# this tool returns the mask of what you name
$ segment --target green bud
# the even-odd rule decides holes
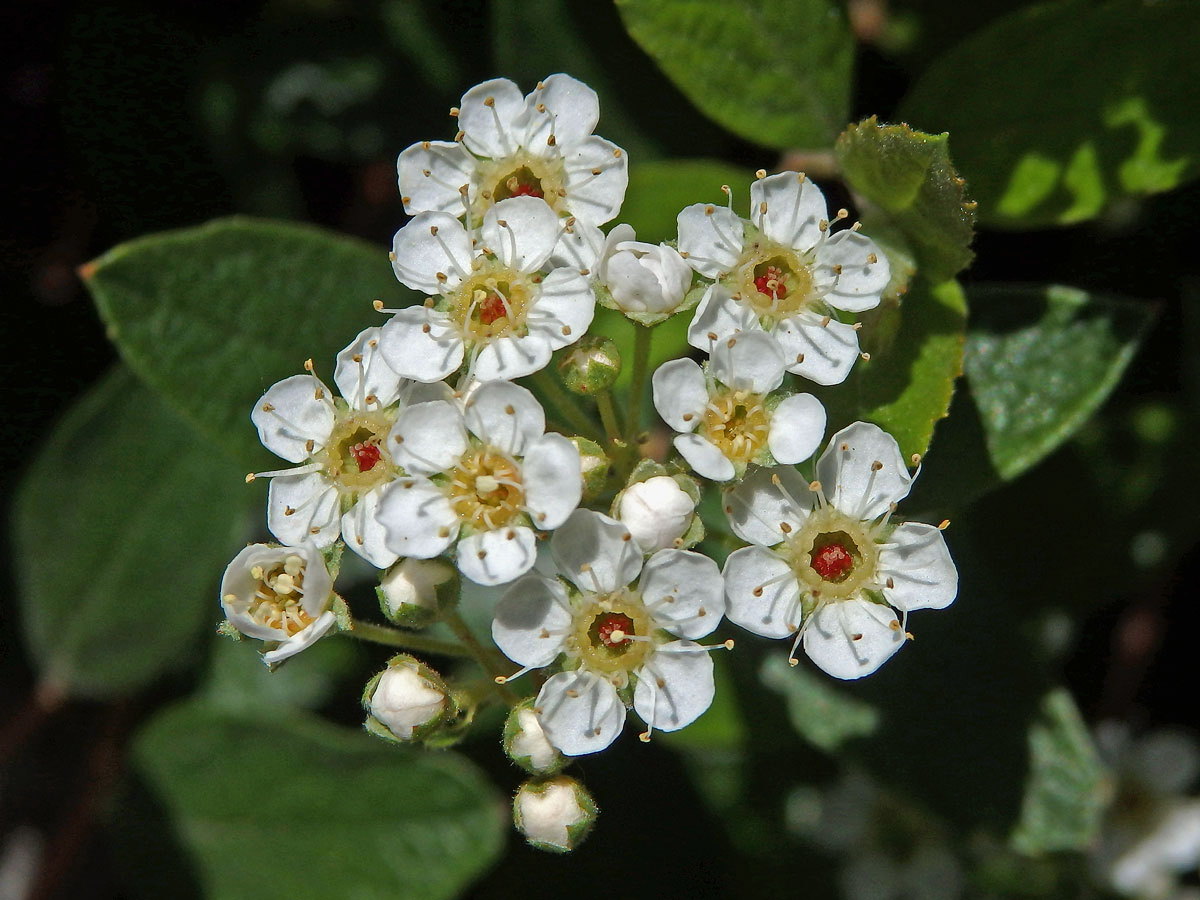
[[[427,737],[448,719],[456,716],[456,706],[446,685],[438,673],[422,662],[407,654],[400,654],[389,660],[387,668],[372,678],[365,687],[361,703],[368,712],[364,725],[369,732],[391,741],[406,742]]]
[[[593,396],[611,388],[621,371],[621,359],[617,346],[610,338],[599,335],[587,335],[562,355],[558,363],[559,374],[567,388],[575,394]]]
[[[569,852],[580,845],[592,828],[598,812],[595,802],[582,784],[570,777],[560,775],[551,778],[530,780],[521,786],[514,797],[513,810],[515,826],[531,845],[539,849],[560,853]]]
[[[410,628],[422,628],[438,620],[442,613],[456,604],[459,596],[460,580],[457,569],[446,560],[404,558],[384,572],[376,591],[381,610],[387,619],[398,626]]]
[[[502,742],[506,755],[519,766],[532,774],[545,775],[554,773],[566,765],[566,759],[547,739],[534,710],[535,698],[530,698],[512,708],[504,726]]]

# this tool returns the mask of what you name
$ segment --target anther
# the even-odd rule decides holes
[[[808,486],[810,491],[816,493],[822,491],[822,486],[820,480],[813,480]],[[843,444],[843,449],[845,446]]]
[[[760,168],[761,169],[756,170],[755,174],[755,178],[759,180],[765,178],[767,174],[765,170]]]
[[[306,359],[303,365],[304,369],[311,374],[315,374],[315,369],[313,361],[310,357],[309,359]]]
[[[261,408],[263,412],[271,412],[275,411],[276,407],[272,404],[268,402],[263,404]]]
[[[509,415],[515,415],[515,408],[510,404],[505,406],[505,413]]]
[[[449,116],[457,118],[460,113],[460,109],[457,107],[451,107],[449,111]]]
[[[948,528],[950,524],[950,520],[945,518],[938,526],[938,530],[944,530]]]
[[[837,211],[836,216],[836,220],[841,220],[847,218],[849,214],[847,210],[842,208]]]
[[[871,465],[871,470],[875,472],[882,470],[883,466],[882,462],[878,460],[874,460]]]
[[[571,327],[568,325],[563,325],[561,329],[562,336],[567,336],[571,335],[572,331]]]
[[[307,439],[305,445],[306,452],[311,454],[315,447],[315,441],[312,439]]]
[[[866,260],[868,264],[874,264],[878,262],[878,256],[874,253],[872,253],[867,256],[867,260]]]
[[[422,332],[426,334],[431,333],[431,327],[429,323],[425,323],[422,327]]]
[[[869,352],[864,351],[859,354],[860,358],[864,361],[868,361],[872,358]]]
[[[911,465],[915,467],[920,464],[922,459],[921,455],[917,453],[913,453],[910,458]]]
[[[715,212],[715,207],[711,205],[706,205],[705,210],[704,209],[706,215],[710,216]]]
[[[372,303],[373,308],[378,312],[382,311],[384,307],[383,301],[379,299],[374,299]]]
[[[768,209],[766,201],[762,201],[759,208],[760,210],[760,214],[765,215]]]
[[[785,534],[790,534],[793,529],[791,525],[787,521],[782,521],[779,526],[781,531]]]
[[[248,484],[253,482],[256,478],[255,473],[248,473],[245,477],[245,483]]]
[[[735,640],[731,638],[726,640],[722,645],[728,650],[732,650],[735,645]]]
[[[886,587],[889,589],[894,589],[895,585],[894,578],[889,576],[886,581]]]
[[[488,96],[483,102],[484,105],[488,107],[494,107],[495,103],[495,100],[493,96]]]

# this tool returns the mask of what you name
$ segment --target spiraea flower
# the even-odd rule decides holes
[[[876,426],[858,421],[835,435],[816,465],[817,480],[807,484],[794,468],[760,469],[725,493],[725,510],[734,533],[753,545],[736,551],[727,558],[724,571],[729,620],[757,634],[775,639],[793,635],[792,662],[798,643],[818,667],[838,678],[851,679],[870,674],[900,648],[906,637],[907,614],[916,609],[947,607],[957,596],[957,572],[939,527],[914,522],[892,523],[895,505],[908,494],[912,481],[895,439]]]
[[[562,654],[564,670],[548,678],[536,697],[535,709],[548,741],[569,757],[599,751],[611,744],[623,728],[631,688],[633,708],[647,724],[646,740],[654,728],[672,732],[691,723],[709,707],[714,695],[713,665],[707,649],[694,641],[714,631],[724,612],[723,588],[717,564],[701,554],[675,549],[660,550],[643,563],[643,554],[625,525],[593,510],[577,510],[551,538],[551,551],[561,579],[530,573],[513,584],[497,604],[492,632],[496,645],[525,671],[550,665]]]
[[[285,547],[265,544],[253,544],[246,547],[230,562],[223,575],[220,591],[221,604],[230,624],[245,636],[269,642],[263,653],[263,662],[273,665],[300,652],[325,634],[336,620],[330,608],[333,600],[332,580],[318,548],[309,542],[298,546]]]
[[[775,339],[787,360],[787,370],[825,386],[844,382],[861,351],[856,328],[839,320],[839,313],[858,313],[877,306],[890,279],[889,260],[876,244],[853,227],[832,233],[825,200],[819,189],[800,172],[784,172],[757,180],[750,188],[751,220],[747,223],[728,208],[696,203],[678,214],[679,250],[699,274],[717,280],[700,302],[688,331],[688,342],[705,352],[733,333],[755,329],[764,330]],[[834,220],[847,216],[843,209]]]
[[[580,453],[573,443],[559,434],[545,434],[545,415],[539,403],[526,388],[502,381],[482,383],[464,402],[433,401],[409,406],[399,414],[387,440],[395,461],[409,474],[386,487],[379,505],[379,520],[386,531],[386,544],[395,555],[427,559],[440,555],[456,544],[456,564],[461,572],[479,585],[501,585],[528,571],[536,557],[534,528],[550,530],[563,523],[580,502],[582,485]]]
[[[556,243],[561,226],[556,215],[545,203],[530,197],[514,197],[488,208],[477,234],[447,213],[423,212],[398,231],[393,241],[392,266],[400,282],[431,297],[425,304],[398,310],[382,330],[381,351],[388,365],[405,378],[434,383],[452,374],[468,359],[467,380],[513,379],[533,373],[547,366],[553,352],[582,338],[594,316],[595,296],[589,281],[575,269],[560,267],[541,273]]]
[[[557,215],[570,216],[602,225],[619,212],[628,182],[627,157],[615,144],[592,134],[600,114],[597,94],[583,83],[562,73],[549,76],[526,96],[508,79],[493,79],[471,88],[462,98],[456,112],[460,131],[456,141],[421,141],[402,151],[397,162],[399,187],[405,211],[411,215],[431,210],[477,221],[494,204],[516,196],[540,197]]]
[[[347,546],[376,566],[387,567],[398,557],[386,548],[376,516],[379,489],[396,478],[398,471],[384,440],[401,405],[413,401],[449,395],[445,385],[421,385],[401,379],[379,356],[380,328],[367,328],[339,353],[333,379],[342,395],[337,397],[314,373],[311,361],[305,364],[309,374],[291,376],[268,389],[250,414],[264,446],[283,459],[300,464],[297,468],[258,473],[247,478],[272,477],[268,498],[267,525],[274,536],[285,544],[297,545],[307,540],[322,548],[344,535]]]
[[[782,384],[785,361],[776,343],[762,332],[750,331],[731,336],[715,346],[706,371],[690,359],[675,360],[658,367],[652,378],[654,404],[662,418],[679,433],[674,439],[675,448],[698,474],[716,481],[727,481],[746,471],[747,464],[799,463],[813,454],[825,433],[826,415],[821,402],[807,392],[785,396],[771,394]]]

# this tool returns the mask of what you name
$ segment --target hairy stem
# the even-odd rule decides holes
[[[544,395],[549,398],[561,415],[578,435],[598,441],[601,437],[595,422],[580,409],[577,400],[564,389],[548,369],[544,369],[531,376]]]
[[[641,411],[647,373],[649,365],[649,356],[653,335],[652,328],[640,325],[635,325],[635,343],[633,357],[633,367],[631,379],[627,425],[627,436],[630,443],[635,443],[641,426]]]
[[[474,658],[474,653],[462,644],[433,638],[420,634],[359,620],[353,620],[351,630],[345,633],[357,639],[405,650],[455,657]]]

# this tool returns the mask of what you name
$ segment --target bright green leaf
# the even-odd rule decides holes
[[[195,702],[162,712],[133,742],[133,766],[196,870],[205,895],[220,900],[292,900],[297,897],[351,897],[362,900],[437,900],[457,895],[495,860],[503,843],[506,816],[496,792],[468,760],[449,752],[435,754],[397,748],[362,733],[308,718],[239,717]],[[152,879],[141,896],[162,896]],[[118,822],[123,829],[137,828],[137,824]],[[126,830],[126,840],[137,840],[136,833]]]
[[[1061,688],[1049,693],[1043,701],[1041,717],[1029,729],[1030,768],[1019,820],[1011,838],[1014,849],[1028,855],[1067,850],[1085,850],[1091,845],[1099,830],[1103,813],[1111,797],[1111,785],[1086,726],[1070,694]]]
[[[884,222],[901,232],[917,258],[921,271],[930,281],[939,282],[953,277],[970,263],[974,254],[970,251],[976,203],[966,200],[964,182],[950,162],[947,134],[933,135],[915,131],[904,125],[881,125],[872,117],[848,128],[838,139],[835,150],[847,183],[881,210]]]
[[[967,301],[955,280],[932,286],[919,277],[899,305],[887,302],[876,311],[861,317],[865,325],[860,333],[863,349],[870,353],[870,360],[858,362],[845,384],[815,390],[828,408],[831,432],[857,420],[871,421],[895,436],[906,458],[915,453],[923,455],[928,448],[936,422],[947,414],[956,378],[961,372]]]
[[[248,520],[248,505],[258,497],[227,457],[198,435],[123,369],[109,375],[74,407],[45,442],[21,484],[16,499],[13,531],[15,558],[26,643],[42,679],[76,696],[109,698],[141,688],[165,673],[195,662],[196,641],[218,620],[217,584],[223,567],[236,551]]]
[[[699,202],[725,202],[721,187],[728,184],[745,207],[754,175],[750,171],[715,160],[695,159],[691,160],[651,161],[631,166],[629,184],[619,220],[634,226],[638,240],[653,243],[668,241],[674,242],[677,238],[677,216],[684,207]]]
[[[848,740],[873,734],[879,726],[881,716],[875,707],[834,687],[833,682],[822,674],[815,674],[806,665],[790,666],[782,654],[772,654],[765,658],[760,671],[760,678],[764,685],[784,696],[790,721],[797,732],[815,746],[828,752],[834,752]]]
[[[667,745],[682,750],[699,750],[708,751],[731,750],[741,747],[745,739],[745,728],[737,699],[736,686],[728,665],[723,659],[716,659],[714,663],[714,676],[716,687],[713,703],[694,723],[678,731],[661,733],[661,739]]]
[[[720,0],[616,0],[629,33],[698,108],[727,129],[756,144],[782,149],[795,148],[822,149],[834,139],[848,116],[854,43],[839,6],[823,0],[745,0],[739,4]]]
[[[930,66],[900,106],[899,115],[918,126],[952,133],[956,159],[980,205],[980,219],[990,225],[1025,227],[1075,223],[1096,217],[1118,198],[1166,191],[1195,176],[1200,165],[1200,122],[1194,114],[1194,88],[1200,77],[1200,59],[1195,52],[1195,35],[1200,32],[1200,6],[1181,0],[1147,3],[1140,0],[1117,0],[1100,5],[1077,0],[1029,7],[1009,15],[956,46]]]
[[[306,357],[315,360],[318,375],[331,380],[335,356],[362,328],[385,321],[370,309],[376,298],[395,308],[416,299],[395,281],[384,246],[377,247],[314,227],[233,217],[193,228],[149,236],[118,246],[81,270],[112,338],[131,367],[200,430],[233,453],[248,467],[271,458],[261,447],[248,417],[255,401],[274,382],[301,371]]]

